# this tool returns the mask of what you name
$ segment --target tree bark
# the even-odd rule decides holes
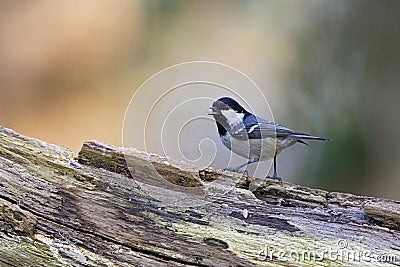
[[[130,149],[114,147],[97,141],[86,141],[79,153],[75,154],[68,149],[23,136],[0,126],[0,266],[371,266],[400,265],[400,202],[308,188],[282,182],[209,169],[200,169],[167,158]]]

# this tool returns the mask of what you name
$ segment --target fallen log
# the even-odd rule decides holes
[[[95,141],[85,141],[78,155],[63,147],[50,144],[21,135],[9,129],[0,127],[0,266],[359,266],[400,265],[400,203],[395,201],[302,187],[297,185],[266,179],[262,179],[210,169],[200,169],[163,157],[126,148],[119,148]],[[258,187],[249,190],[255,182],[260,183]]]

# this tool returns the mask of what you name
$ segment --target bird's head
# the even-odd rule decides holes
[[[222,97],[213,103],[212,107],[209,108],[209,110],[208,114],[211,115],[221,115],[227,117],[226,115],[230,113],[231,114],[244,114],[248,112],[238,103],[238,102],[231,98],[227,97]]]
[[[238,102],[231,98],[227,97],[222,97],[213,103],[212,107],[209,108],[208,114],[213,115],[216,121],[220,135],[222,135],[228,130],[243,127],[243,120],[246,115],[250,113],[245,110]]]

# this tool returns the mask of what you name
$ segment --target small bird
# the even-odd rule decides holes
[[[273,158],[274,172],[272,176],[267,176],[266,178],[276,179],[280,181],[282,180],[277,174],[277,167],[276,158],[279,153],[286,148],[296,143],[307,144],[304,140],[316,140],[329,141],[328,138],[316,136],[294,131],[283,126],[258,117],[244,109],[238,102],[231,98],[227,97],[223,97],[216,100],[209,109],[208,114],[213,116],[215,120],[220,138],[222,142],[228,149],[241,156],[248,159],[249,161],[237,167],[228,167],[224,170],[247,173],[248,172],[239,170],[249,164],[260,161],[265,161]]]

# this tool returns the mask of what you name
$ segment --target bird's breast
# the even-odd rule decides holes
[[[228,134],[221,136],[221,140],[224,145],[233,152],[238,155],[248,159],[253,159],[257,161],[262,161],[267,160],[271,158],[275,155],[276,142],[276,138],[252,139],[241,139],[233,137]]]

